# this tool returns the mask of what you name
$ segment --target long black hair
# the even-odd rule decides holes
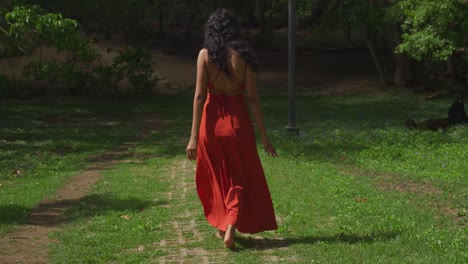
[[[251,70],[258,73],[258,63],[256,57],[255,57],[251,48],[245,41],[241,39],[240,29],[233,15],[225,9],[216,9],[210,16],[207,21],[205,27],[204,48],[208,49],[209,60],[217,65],[218,68],[225,72],[228,77],[233,76],[227,62],[227,56],[229,52],[234,51],[241,55]]]

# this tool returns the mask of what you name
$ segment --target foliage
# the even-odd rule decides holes
[[[53,59],[48,59],[44,61],[37,57],[32,59],[32,60],[29,64],[25,66],[23,73],[25,77],[31,80],[40,80],[57,83],[59,79],[58,75],[60,70],[59,64]]]
[[[35,48],[46,45],[50,45],[55,47],[60,51],[73,49],[77,41],[76,35],[78,27],[78,23],[74,20],[64,18],[59,14],[55,14],[47,13],[37,6],[16,6],[13,10],[5,15],[5,19],[8,25],[8,30],[4,30],[7,34],[10,45],[6,45],[12,54],[18,55],[20,51],[26,54],[22,55],[29,55]]]
[[[150,54],[141,48],[137,48],[125,47],[113,61],[113,68],[116,70],[118,78],[127,78],[134,91],[141,94],[151,94],[152,90],[155,86],[157,81],[154,76],[153,64],[152,59]]]
[[[5,15],[8,28],[4,29],[5,33],[5,47],[6,53],[9,57],[23,55],[32,56],[32,61],[24,67],[23,76],[30,80],[39,81],[50,86],[63,87],[66,93],[74,95],[85,95],[112,94],[119,93],[119,87],[124,79],[128,82],[131,93],[150,94],[157,81],[154,77],[153,63],[149,53],[140,48],[124,48],[110,65],[99,64],[100,54],[92,46],[90,41],[82,38],[78,32],[79,26],[77,21],[65,18],[58,14],[47,13],[38,6],[18,6]],[[43,58],[42,49],[46,47],[51,48],[65,55],[65,60],[61,61],[51,58]],[[33,54],[38,49],[39,55]]]
[[[266,3],[266,15],[272,18],[275,25],[282,26],[288,26],[288,18],[289,0],[267,0]],[[311,18],[313,8],[317,1],[305,0],[296,0],[296,16],[298,20],[306,20]]]
[[[90,33],[95,32],[103,33],[107,39],[110,39],[113,33],[117,32],[125,35],[127,40],[132,42],[140,40],[143,36],[143,20],[148,13],[155,12],[153,7],[156,1],[136,0],[72,0],[64,2],[60,1],[45,0],[42,5],[52,10],[62,13],[67,16],[75,18],[83,24],[84,29]]]
[[[37,39],[39,34],[35,34],[35,21],[36,23],[42,11],[38,6],[17,6],[12,11],[5,14],[5,18],[8,28],[0,28],[3,32],[2,37],[2,41],[4,44],[4,54],[9,57],[11,56],[28,55],[38,46]]]
[[[119,94],[118,86],[120,79],[118,79],[114,68],[112,65],[106,65],[102,64],[104,65],[99,65],[94,68],[93,73],[94,71],[93,78],[93,84],[95,87],[95,91],[90,94],[106,95],[110,96]]]
[[[358,0],[353,1],[347,0],[341,1],[334,1],[330,3],[331,4],[324,9],[324,13],[321,21],[321,25],[327,27],[336,27],[337,23],[337,20],[344,24],[347,23],[353,24],[359,26],[361,30],[369,31],[369,33],[376,34],[381,33],[385,26],[386,22],[385,20],[387,11],[385,6],[380,1]]]
[[[83,40],[77,37],[75,42],[71,45],[71,49],[67,50],[67,58],[65,63],[61,65],[59,76],[59,83],[64,84],[72,93],[84,95],[80,90],[86,90],[91,84],[93,72],[92,69],[96,61],[100,60],[101,56],[96,49],[91,46],[91,41]]]
[[[90,47],[89,43],[81,38],[78,34],[79,25],[77,21],[65,18],[60,14],[47,13],[38,6],[16,6],[13,10],[4,16],[8,26],[5,38],[6,48],[6,53],[8,57],[23,55],[32,56],[32,61],[24,68],[24,76],[32,80],[45,81],[70,88],[80,81],[82,75],[78,76],[78,72],[82,72],[94,61],[98,58],[97,52]],[[43,57],[42,53],[43,47],[51,47],[56,49],[58,53],[67,53],[66,62],[60,63],[53,59]],[[33,55],[33,52],[39,48],[39,55]]]
[[[154,93],[154,88],[156,85],[157,80],[154,73],[153,62],[150,54],[141,48],[125,47],[123,50],[119,51],[119,55],[114,58],[112,65],[100,65],[94,68],[95,87],[100,90],[97,94],[117,95],[121,93],[118,89],[122,82],[128,81],[129,88],[127,93],[132,93],[150,95]]]
[[[468,37],[466,33],[468,29],[468,4],[466,1],[452,0],[442,0],[438,1],[424,0],[419,1],[401,0],[394,7],[392,12],[393,16],[401,22],[403,31],[403,42],[396,51],[405,53],[419,61],[423,60],[436,61],[445,61],[455,52],[468,47]]]

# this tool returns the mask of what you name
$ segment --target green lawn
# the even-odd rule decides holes
[[[224,263],[358,263],[466,263],[468,256],[466,250],[468,153],[468,127],[460,126],[437,132],[408,130],[402,126],[407,118],[421,119],[446,115],[448,100],[425,102],[410,94],[383,94],[368,96],[331,97],[319,96],[298,97],[297,122],[302,131],[297,137],[284,131],[287,117],[287,97],[263,96],[264,114],[271,138],[281,157],[274,159],[261,154],[280,225],[278,231],[238,237],[237,250],[229,251],[222,248],[221,242],[214,238],[212,228],[205,222],[193,185],[193,164],[185,160],[184,151],[190,131],[191,100],[189,96],[114,101],[70,99],[62,101],[21,101],[9,102],[1,107],[0,144],[0,232],[4,233],[24,221],[24,216],[42,197],[52,194],[65,178],[77,172],[85,166],[90,155],[120,144],[135,133],[134,123],[144,115],[155,114],[163,120],[161,127],[153,131],[150,137],[129,152],[136,154],[133,161],[119,164],[104,172],[104,177],[91,190],[78,207],[68,212],[71,221],[63,226],[65,231],[52,234],[61,242],[51,247],[51,261],[57,263],[157,263],[161,260],[168,262],[179,260],[199,262],[206,258]]]

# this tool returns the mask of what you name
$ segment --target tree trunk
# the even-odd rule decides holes
[[[396,54],[394,55],[395,63],[395,72],[394,81],[396,86],[402,88],[407,88],[411,87],[413,79],[411,68],[410,64],[407,57],[405,55],[401,54]]]
[[[352,47],[353,45],[351,37],[351,23],[347,21],[344,21],[343,23],[343,27],[344,39],[346,43],[347,43],[349,47]]]
[[[406,55],[399,53],[395,53],[396,47],[402,43],[401,34],[401,30],[399,25],[395,24],[391,24],[389,30],[390,48],[393,52],[394,56],[395,68],[394,82],[397,87],[403,88],[407,88],[411,86],[414,81],[414,75],[408,58]],[[390,1],[384,0],[384,4],[388,7],[390,7]]]
[[[394,53],[395,70],[394,81],[396,86],[402,88],[406,88],[410,87],[413,82],[413,74],[410,63],[406,55],[399,53]],[[396,48],[402,41],[400,35],[400,30],[398,25],[395,24],[390,26],[390,47],[393,52]]]
[[[159,34],[162,38],[165,34],[164,29],[164,0],[160,0],[159,3]]]
[[[191,36],[192,24],[200,10],[200,4],[198,3],[194,6],[192,6],[191,14],[188,22],[186,30],[186,34],[187,38],[190,38]]]
[[[259,8],[259,26],[260,28],[258,36],[257,43],[263,46],[269,47],[272,45],[273,37],[273,29],[272,20],[270,15],[266,15],[267,7],[267,1],[263,0],[260,0],[258,8]]]
[[[447,74],[451,80],[454,80],[456,77],[456,75],[454,63],[454,54],[452,54],[448,57],[447,62]]]
[[[385,84],[385,80],[382,68],[380,64],[380,62],[378,58],[376,46],[374,41],[372,40],[374,39],[369,31],[367,26],[366,25],[362,25],[362,31],[371,56],[374,62],[379,78],[379,80],[381,84]]]
[[[258,3],[258,10],[259,18],[258,16],[259,27],[259,31],[257,37],[257,43],[262,43],[265,30],[265,18],[266,4],[265,0],[259,0]]]

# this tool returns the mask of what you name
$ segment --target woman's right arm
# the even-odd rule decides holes
[[[262,115],[260,100],[256,85],[257,74],[248,68],[246,72],[246,87],[248,100],[250,104],[253,115],[256,125],[261,137],[262,142],[264,146],[264,149],[266,153],[273,157],[278,157],[277,153],[275,149],[271,143],[268,138],[263,119],[263,113]]]

